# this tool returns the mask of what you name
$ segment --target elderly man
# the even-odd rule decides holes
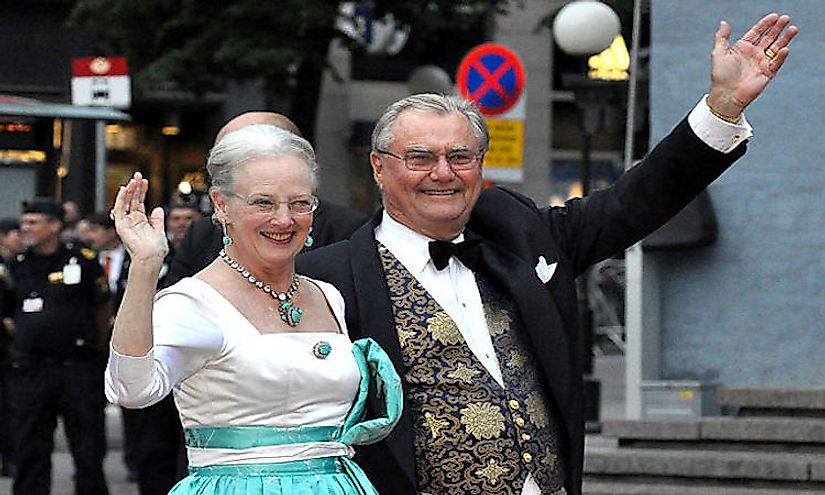
[[[375,179],[382,192],[384,210],[347,240],[299,257],[298,271],[335,284],[347,300],[346,318],[352,338],[373,336],[392,358],[405,384],[405,415],[391,436],[384,443],[360,449],[361,464],[382,494],[581,494],[583,449],[582,342],[577,323],[575,277],[587,267],[631,245],[667,221],[745,152],[743,142],[751,132],[741,113],[764,89],[788,56],[788,44],[797,32],[787,16],[772,14],[763,18],[733,46],[729,46],[730,26],[722,22],[712,52],[712,83],[708,96],[638,165],[609,188],[557,208],[537,208],[529,199],[501,188],[482,191],[482,164],[489,137],[485,121],[472,104],[456,96],[414,95],[391,105],[375,126],[370,159]]]

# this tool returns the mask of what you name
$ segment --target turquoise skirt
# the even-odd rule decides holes
[[[353,495],[376,494],[374,488],[366,481],[366,477],[360,480],[350,474],[338,458],[323,458],[304,461],[297,461],[275,464],[226,465],[195,468],[190,467],[190,475],[173,488],[169,495],[272,495],[276,494],[293,495]]]
[[[362,339],[353,343],[353,354],[361,371],[362,378],[357,397],[341,428],[328,426],[287,428],[267,427],[202,427],[185,429],[186,445],[191,448],[248,449],[265,446],[286,445],[320,442],[335,442],[350,446],[374,443],[386,437],[400,418],[403,400],[400,380],[390,360],[372,339]],[[189,466],[189,476],[182,480],[170,491],[169,495],[379,495],[360,467],[346,456],[335,456],[275,463]],[[385,410],[376,418],[365,419],[365,407],[370,384],[374,384],[379,397],[383,399]]]

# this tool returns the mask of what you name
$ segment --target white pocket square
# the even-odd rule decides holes
[[[536,273],[539,279],[544,283],[548,282],[552,277],[554,273],[557,266],[557,261],[549,264],[543,255],[538,258],[538,262],[535,268]]]

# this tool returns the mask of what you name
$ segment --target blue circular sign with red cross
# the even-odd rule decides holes
[[[524,88],[525,78],[523,66],[517,55],[511,50],[503,45],[493,44],[482,44],[471,50],[460,63],[457,73],[456,80],[460,93],[466,98],[474,102],[484,115],[497,115],[507,112],[518,102]]]

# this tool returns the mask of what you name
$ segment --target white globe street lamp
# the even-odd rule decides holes
[[[557,13],[553,22],[553,30],[555,41],[564,52],[571,55],[590,55],[598,53],[609,47],[620,31],[620,21],[618,15],[608,6],[601,2],[593,0],[577,0],[566,5]]]

